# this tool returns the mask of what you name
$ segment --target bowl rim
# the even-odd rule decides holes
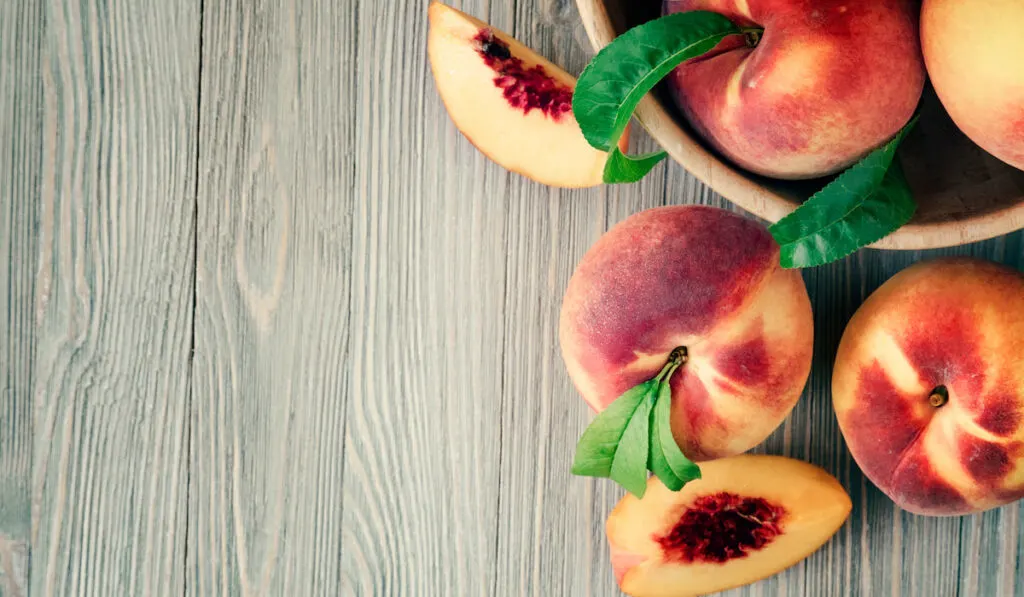
[[[649,93],[640,101],[634,116],[651,137],[678,163],[693,176],[729,201],[756,216],[775,223],[798,207],[797,202],[753,180],[752,175],[720,159],[691,137],[653,94]],[[872,244],[868,248],[894,250],[917,250],[952,247],[990,239],[1019,230],[1024,226],[1024,201],[985,213],[941,222],[908,223],[888,236]],[[604,0],[575,0],[593,51],[600,51],[618,35],[615,31]]]

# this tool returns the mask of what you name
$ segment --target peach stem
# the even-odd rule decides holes
[[[742,28],[741,31],[744,37],[746,44],[749,48],[755,48],[759,43],[765,29],[759,28]]]
[[[948,392],[944,386],[939,386],[933,390],[929,398],[929,402],[933,407],[938,408],[944,406],[948,401]]]
[[[688,358],[688,352],[686,347],[681,346],[676,348],[670,353],[668,361],[655,379],[659,384],[663,381],[667,381],[678,368],[687,362]]]

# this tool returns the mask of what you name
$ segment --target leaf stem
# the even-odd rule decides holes
[[[659,384],[669,380],[676,370],[688,361],[688,351],[686,347],[681,346],[674,349],[670,354],[667,363],[656,377],[655,380]]]
[[[764,33],[764,29],[759,27],[748,27],[744,28],[740,28],[740,32],[744,36],[747,46],[751,48],[757,47]]]

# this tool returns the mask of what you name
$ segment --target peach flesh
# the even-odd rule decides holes
[[[538,182],[560,188],[583,188],[601,185],[608,154],[590,146],[570,111],[565,92],[575,89],[575,79],[568,73],[495,27],[439,2],[432,2],[428,9],[429,27],[427,51],[437,90],[452,121],[465,138],[490,159],[506,169]],[[618,142],[624,153],[628,147],[628,128]],[[548,113],[541,109],[542,103],[548,107]]]
[[[647,491],[641,500],[627,493],[609,515],[606,526],[612,568],[622,592],[637,597],[692,597],[741,586],[772,575],[802,560],[828,541],[847,519],[852,501],[837,480],[823,469],[805,462],[784,457],[745,454],[702,464],[702,477],[674,493],[655,477],[649,479]],[[722,560],[721,539],[729,534],[749,544],[741,556]],[[679,543],[685,536],[693,542],[689,554]],[[716,522],[708,513],[709,508],[726,515]],[[710,537],[715,541],[700,541]]]
[[[556,121],[564,115],[571,112],[572,90],[556,82],[545,70],[543,66],[538,64],[526,69],[521,59],[512,55],[509,46],[497,37],[488,29],[482,29],[474,39],[478,46],[478,52],[488,66],[496,72],[494,84],[503,90],[503,95],[512,107],[522,110],[526,115],[536,108]]]

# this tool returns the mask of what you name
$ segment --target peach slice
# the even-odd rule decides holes
[[[556,187],[579,188],[600,185],[608,154],[593,148],[586,141],[572,113],[571,104],[576,79],[503,32],[444,4],[433,2],[429,8],[428,54],[439,93],[455,126],[482,152],[504,168],[541,183]],[[624,152],[628,138],[628,129],[620,144]]]
[[[634,597],[689,597],[738,587],[768,577],[797,563],[824,545],[847,520],[853,503],[838,481],[824,470],[808,463],[780,456],[741,455],[702,464],[702,479],[690,482],[680,492],[672,492],[653,476],[648,482],[648,488],[642,500],[628,494],[618,504],[607,519],[606,531],[610,546],[613,570],[622,591]]]

